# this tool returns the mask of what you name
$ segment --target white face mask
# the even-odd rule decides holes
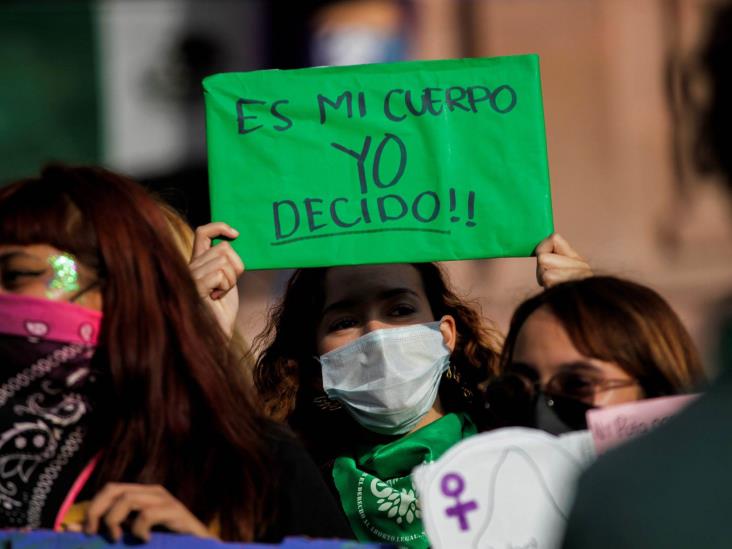
[[[450,352],[439,329],[440,321],[403,327],[377,330],[361,337],[351,343],[320,356],[324,391],[331,398],[342,402],[350,413],[362,426],[378,433],[394,435],[410,432],[430,409],[435,401],[441,376],[448,369]]]

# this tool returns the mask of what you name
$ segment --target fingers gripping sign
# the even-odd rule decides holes
[[[225,223],[215,222],[196,228],[192,256],[189,267],[199,293],[214,314],[225,334],[230,337],[233,332],[239,305],[239,297],[237,287],[237,280],[244,271],[244,264],[228,242],[222,242],[214,246],[212,241],[216,238],[234,239],[239,236],[239,232]]]
[[[88,507],[83,530],[89,535],[97,534],[105,528],[112,539],[117,542],[123,535],[123,524],[129,524],[129,530],[134,536],[148,542],[153,527],[162,526],[174,532],[209,538],[214,537],[198,519],[179,501],[160,485],[125,484],[121,483],[108,483],[93,499]]]
[[[534,253],[537,258],[536,278],[539,285],[545,288],[549,288],[562,282],[590,277],[593,273],[589,263],[571,247],[567,241],[558,233],[554,233],[538,244]]]

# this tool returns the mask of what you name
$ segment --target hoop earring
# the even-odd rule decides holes
[[[330,412],[339,410],[343,408],[342,404],[339,401],[331,399],[326,395],[320,395],[313,398],[312,402],[317,408],[321,410]]]

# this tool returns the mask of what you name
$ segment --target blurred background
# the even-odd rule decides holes
[[[732,249],[729,204],[718,187],[694,171],[689,154],[693,121],[682,97],[704,97],[704,81],[695,74],[695,46],[705,32],[705,17],[715,0],[343,0],[339,1],[215,0],[119,0],[73,1],[5,0],[0,7],[0,185],[35,172],[49,159],[73,163],[98,163],[131,175],[159,192],[196,225],[209,221],[202,77],[217,72],[422,59],[494,56],[527,53],[540,54],[556,229],[600,272],[628,277],[655,287],[678,311],[706,355],[711,354],[717,302],[732,290]],[[516,303],[537,291],[533,258],[446,263],[458,292],[481,302],[483,313],[504,331]],[[240,328],[249,340],[263,327],[268,305],[278,296],[289,272],[246,272],[241,281]]]

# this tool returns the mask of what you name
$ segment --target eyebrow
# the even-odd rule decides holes
[[[421,297],[414,291],[408,288],[393,288],[379,293],[376,297],[380,301],[385,301],[405,294],[415,298]],[[327,314],[336,310],[341,310],[350,308],[356,305],[362,301],[361,299],[354,299],[348,298],[333,303],[324,308],[321,314],[321,318],[325,317]]]
[[[27,258],[35,259],[40,261],[44,261],[35,255],[26,252],[21,250],[17,250],[15,251],[11,251],[3,253],[0,253],[0,261],[4,261],[19,256]]]
[[[580,360],[573,360],[575,361],[564,362],[557,364],[555,369],[558,371],[573,368],[585,368],[596,372],[600,371],[598,367],[586,361]],[[511,361],[508,367],[527,367],[536,370],[536,365],[533,363],[522,361],[511,360]]]
[[[558,369],[583,368],[588,369],[594,371],[600,371],[600,369],[596,366],[587,361],[581,360],[575,360],[573,361],[560,363],[558,366]]]

